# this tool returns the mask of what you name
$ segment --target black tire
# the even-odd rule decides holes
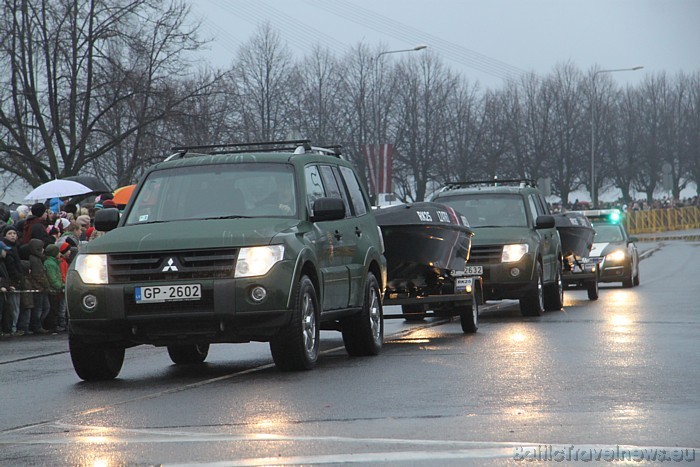
[[[296,371],[312,369],[316,364],[319,353],[320,328],[319,323],[319,309],[318,300],[314,285],[310,278],[304,274],[297,285],[294,306],[290,322],[274,336],[270,342],[271,353],[276,367],[283,371]]]
[[[599,285],[597,277],[596,278],[587,282],[586,286],[588,298],[593,301],[598,299],[599,297]]]
[[[633,275],[634,273],[632,260],[630,260],[629,267],[629,275],[625,278],[624,278],[622,282],[622,286],[625,288],[629,288],[633,287],[634,283]]]
[[[545,287],[544,292],[544,307],[546,311],[552,311],[561,310],[563,307],[563,301],[564,287],[562,275],[562,267],[561,263],[557,262],[557,274],[554,283]]]
[[[639,263],[637,263],[637,270],[636,274],[633,278],[633,286],[639,286],[640,284],[640,278]]]
[[[342,336],[346,350],[350,356],[370,356],[379,354],[383,344],[383,335],[384,331],[383,312],[379,285],[373,273],[368,273],[366,283],[362,310],[359,314],[346,318],[342,322]]]
[[[69,347],[72,364],[77,375],[82,379],[86,381],[100,381],[111,380],[117,377],[122,367],[125,354],[125,348],[118,346],[111,346],[103,344],[90,344],[82,343],[69,336]]]
[[[172,362],[176,364],[196,364],[203,363],[207,357],[210,346],[209,342],[204,344],[174,345],[167,346],[168,353]]]
[[[541,263],[537,262],[535,269],[535,278],[531,290],[523,297],[519,299],[520,304],[521,314],[524,316],[540,316],[544,314],[544,293],[543,276]]]
[[[469,334],[476,333],[479,327],[479,297],[475,289],[473,295],[473,299],[471,304],[461,307],[460,320],[461,327],[464,333]]]
[[[425,318],[423,306],[421,305],[402,305],[402,313],[404,316],[404,320],[408,322],[415,322],[424,321]]]

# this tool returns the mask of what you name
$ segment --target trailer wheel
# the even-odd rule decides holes
[[[425,316],[424,312],[423,305],[402,305],[402,313],[406,322],[415,322],[424,321]]]
[[[599,285],[597,277],[592,280],[588,281],[586,285],[587,291],[588,296],[589,300],[597,300],[599,297]]]
[[[472,303],[468,305],[461,307],[460,317],[460,321],[463,332],[467,334],[471,334],[477,332],[479,325],[479,297],[476,290],[474,292]]]

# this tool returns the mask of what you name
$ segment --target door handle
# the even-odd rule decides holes
[[[342,234],[339,230],[335,230],[334,236],[338,241],[341,240],[342,236]]]
[[[361,237],[362,231],[358,226],[356,226],[355,231],[355,233],[357,237]]]

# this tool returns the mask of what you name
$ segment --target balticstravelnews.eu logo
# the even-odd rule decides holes
[[[513,459],[517,461],[533,461],[574,462],[578,461],[585,462],[624,462],[628,461],[639,462],[695,462],[695,448],[689,448],[649,447],[623,446],[618,445],[614,447],[563,445],[533,445],[515,447]]]

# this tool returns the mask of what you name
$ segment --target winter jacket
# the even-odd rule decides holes
[[[45,257],[43,253],[43,249],[44,245],[41,239],[33,238],[28,242],[29,253],[30,271],[28,284],[31,289],[34,290],[45,293],[51,289],[47,274],[44,265]]]
[[[65,284],[67,276],[67,272],[70,266],[68,262],[64,257],[60,258],[60,268],[62,281],[65,287]]]
[[[64,284],[61,276],[60,261],[57,257],[47,256],[44,262],[44,267],[45,267],[48,280],[50,287],[51,292],[63,292],[64,288]]]
[[[21,289],[25,272],[22,267],[21,260],[18,247],[15,243],[11,242],[6,238],[2,240],[7,246],[11,247],[11,250],[7,250],[5,262],[10,279],[11,285],[15,287],[15,289]]]
[[[7,268],[6,269],[5,259],[0,256],[0,288],[4,287],[5,289],[9,290],[11,283]]]
[[[47,226],[44,221],[43,218],[30,215],[25,221],[23,228],[22,241],[23,243],[28,244],[30,239],[35,238],[39,239],[43,242],[44,246],[55,243],[55,238],[49,235],[46,231]]]

